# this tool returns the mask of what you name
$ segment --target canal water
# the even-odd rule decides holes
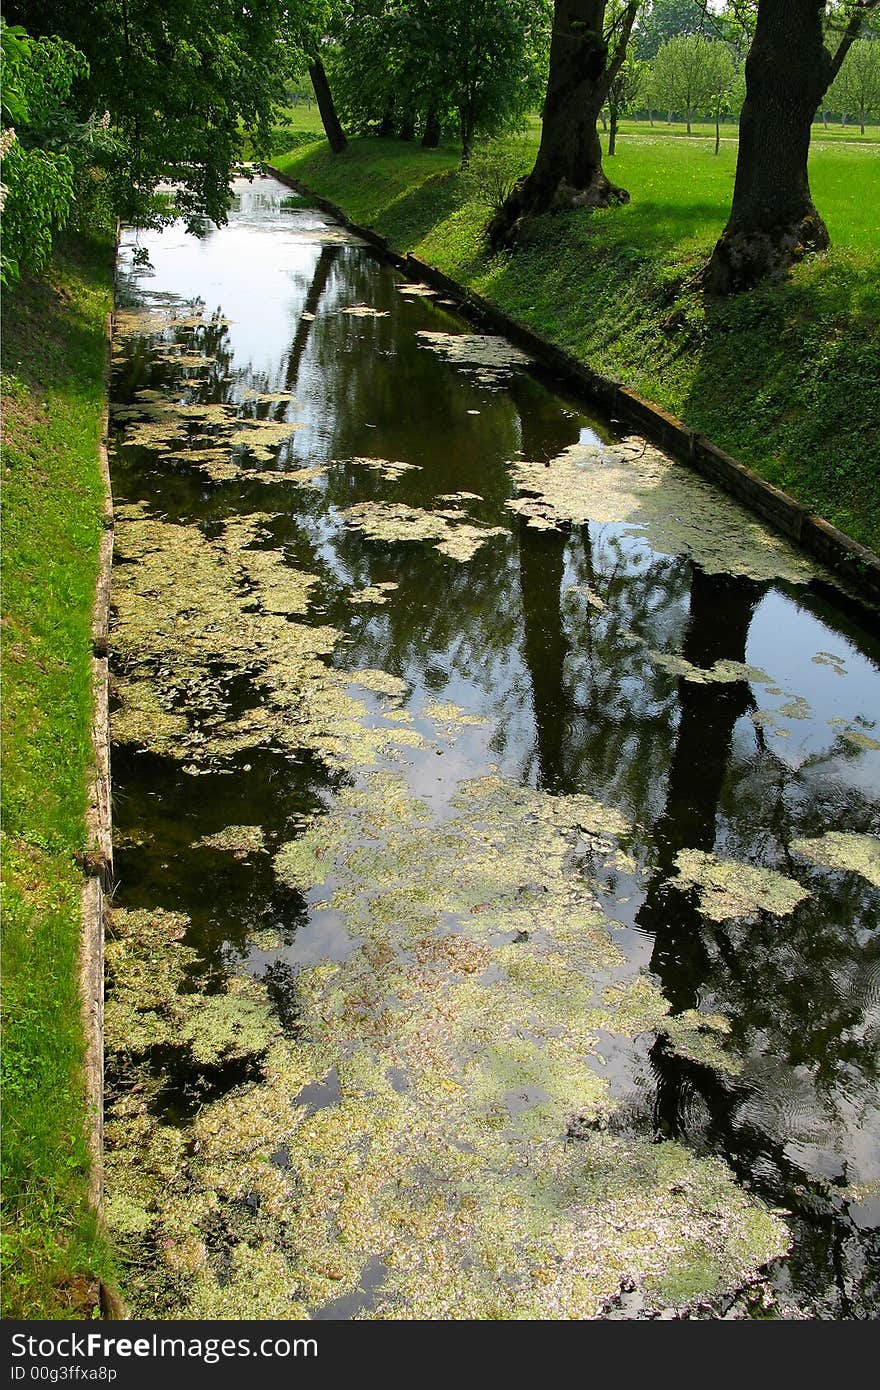
[[[111,468],[118,517],[111,641],[116,896],[107,946],[107,1215],[125,1262],[124,1292],[136,1316],[378,1318],[745,1316],[875,1317],[880,1309],[878,1030],[880,1023],[880,650],[875,619],[820,569],[694,475],[569,397],[557,381],[502,340],[474,333],[439,295],[407,282],[368,247],[268,178],[238,182],[228,224],[197,239],[180,227],[122,235],[113,362]]]

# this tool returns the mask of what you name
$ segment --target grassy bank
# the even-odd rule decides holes
[[[880,429],[880,257],[876,242],[876,211],[880,204],[880,157],[875,146],[816,141],[811,158],[812,190],[836,244],[829,254],[798,267],[791,279],[726,304],[708,305],[689,283],[709,253],[729,210],[736,153],[733,141],[714,157],[709,140],[645,133],[621,139],[607,172],[633,193],[630,206],[596,214],[573,213],[537,221],[528,244],[512,257],[487,255],[481,234],[491,208],[492,160],[469,177],[460,173],[455,149],[429,151],[396,141],[358,140],[336,158],[322,141],[275,159],[276,167],[340,204],[353,219],[383,232],[398,249],[412,251],[594,366],[664,406],[871,548],[880,550],[880,472],[875,465]],[[509,144],[500,164],[528,168],[535,154],[536,130]]]
[[[65,248],[43,280],[24,282],[3,299],[3,757],[4,989],[3,1084],[4,1315],[24,1317],[89,1317],[96,1293],[95,1273],[107,1273],[108,1255],[87,1202],[88,1158],[84,1124],[83,1043],[78,986],[81,873],[73,857],[85,847],[86,784],[91,758],[90,620],[98,562],[102,492],[97,451],[104,399],[105,324],[111,301],[112,247],[108,240]]]

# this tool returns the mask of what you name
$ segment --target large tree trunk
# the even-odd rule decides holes
[[[541,143],[534,169],[527,178],[519,182],[489,225],[488,234],[493,248],[515,243],[526,216],[575,207],[596,207],[629,201],[629,193],[611,184],[604,174],[597,122],[611,83],[625,57],[626,45],[635,15],[637,4],[628,5],[613,60],[609,62],[607,45],[603,36],[606,0],[555,0],[548,83],[543,115]]]
[[[347,147],[347,140],[338,117],[324,66],[320,59],[316,58],[309,66],[309,71],[326,135],[332,151],[336,154],[340,153]]]
[[[398,132],[399,139],[405,142],[409,142],[413,140],[415,133],[415,114],[411,107],[404,111],[400,124]]]
[[[707,285],[711,292],[727,294],[746,290],[762,279],[785,271],[806,253],[827,248],[830,236],[811,199],[807,167],[812,123],[836,66],[824,44],[822,23],[824,0],[760,0],[756,30],[746,63],[746,99],[742,109],[736,178],[730,219],[715,248],[708,268]]]
[[[439,147],[441,135],[441,125],[439,119],[437,102],[432,102],[428,108],[424,132],[421,143],[424,148],[434,149]]]

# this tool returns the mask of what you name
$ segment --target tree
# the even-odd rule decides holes
[[[82,53],[60,38],[34,39],[21,26],[11,27],[0,19],[0,51],[2,55],[2,135],[3,183],[0,187],[0,205],[3,211],[3,233],[0,278],[5,285],[17,280],[25,269],[38,274],[50,258],[54,233],[67,223],[74,194],[75,165],[63,146],[70,142],[76,122],[69,99],[75,83],[88,75],[88,65]]]
[[[158,212],[153,190],[161,179],[172,181],[178,188],[175,211],[185,214],[194,228],[204,216],[223,223],[229,201],[231,172],[239,154],[242,127],[249,133],[257,152],[268,148],[274,107],[283,100],[286,81],[312,59],[315,28],[324,10],[323,0],[303,0],[293,11],[281,0],[251,0],[247,5],[225,0],[93,0],[87,7],[78,0],[8,0],[7,13],[38,37],[56,35],[73,44],[88,60],[88,74],[78,88],[79,115],[108,112],[116,143],[106,162],[117,210],[129,220],[155,220]]]
[[[644,60],[652,60],[661,47],[674,38],[703,32],[706,25],[706,5],[700,0],[654,0],[643,6],[633,33],[633,47],[638,57]]]
[[[782,273],[807,253],[828,248],[828,230],[812,202],[807,166],[812,123],[826,89],[837,75],[867,13],[876,7],[878,0],[851,0],[845,25],[833,56],[826,46],[823,28],[825,0],[759,0],[755,33],[746,62],[746,97],[741,114],[736,178],[730,217],[707,266],[706,285],[711,293],[728,294],[746,290],[765,277]]]
[[[733,89],[735,78],[734,66],[726,45],[695,34],[673,38],[659,49],[654,61],[652,89],[660,105],[685,114],[688,136],[692,133],[692,119],[695,112],[713,111],[716,117],[716,153],[718,146],[718,119],[722,105]]]
[[[549,35],[550,0],[395,0],[349,0],[337,23],[331,73],[347,120],[357,129],[393,133],[412,139],[417,128],[423,128],[426,147],[437,146],[442,126],[457,125],[461,136],[463,163],[469,159],[477,134],[492,134],[518,122],[539,100]]]
[[[548,81],[543,113],[541,142],[533,171],[516,185],[509,198],[489,224],[488,235],[493,248],[515,243],[526,216],[567,208],[605,206],[630,200],[627,191],[610,184],[602,167],[602,153],[597,127],[598,116],[608,96],[609,87],[624,62],[639,0],[634,0],[609,14],[607,0],[555,0]]]
[[[846,60],[828,91],[825,104],[842,115],[853,114],[859,117],[861,134],[865,134],[866,118],[880,113],[880,41],[873,39],[859,39],[852,46]]]
[[[321,57],[315,55],[309,63],[308,69],[325,132],[331,149],[334,154],[339,154],[347,147],[347,140],[337,113],[331,88]]]
[[[613,157],[616,152],[616,141],[619,117],[635,107],[644,93],[649,65],[629,54],[609,84],[607,102],[609,117],[608,157]]]

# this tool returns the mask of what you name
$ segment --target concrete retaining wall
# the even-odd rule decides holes
[[[86,850],[83,862],[85,876],[81,899],[80,978],[85,1046],[86,1125],[90,1156],[89,1197],[100,1221],[103,1213],[104,1015],[104,946],[109,900],[113,885],[113,866],[110,755],[108,651],[111,577],[114,545],[114,514],[108,455],[110,365],[113,315],[107,315],[105,359],[105,405],[98,451],[103,490],[102,518],[103,528],[99,551],[99,566],[91,624],[93,708],[92,736],[93,760],[86,815]],[[99,1280],[101,1316],[115,1320],[128,1316],[116,1290]]]

